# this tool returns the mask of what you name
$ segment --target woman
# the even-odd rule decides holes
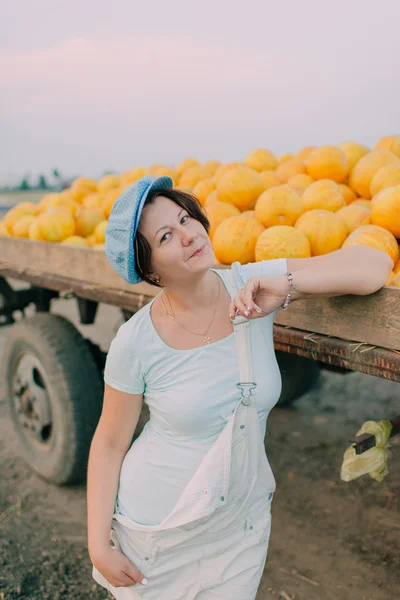
[[[274,352],[272,333],[274,314],[290,302],[303,298],[373,293],[383,286],[394,264],[384,252],[364,247],[346,248],[328,255],[304,259],[278,259],[243,265],[237,262],[229,269],[213,269],[215,258],[208,234],[209,222],[196,198],[174,189],[171,178],[146,176],[128,188],[115,202],[107,227],[105,250],[111,266],[132,285],[143,280],[162,288],[159,294],[122,325],[110,346],[104,374],[105,386],[102,414],[92,442],[88,468],[88,546],[95,579],[118,599],[197,600],[254,600],[266,560],[271,524],[270,509],[275,483],[262,443],[269,413],[280,397],[281,379]],[[257,383],[257,397],[250,412],[245,413],[248,395],[242,391],[242,403],[238,402],[237,381],[248,366],[255,376],[246,378]],[[244,366],[247,353],[237,355],[237,318],[247,323],[250,363]],[[150,418],[139,437],[131,444],[144,399],[150,408]],[[241,290],[232,292],[231,281],[236,281]]]

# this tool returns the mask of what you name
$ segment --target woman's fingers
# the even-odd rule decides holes
[[[229,309],[230,319],[234,318],[238,314],[244,315],[246,317],[251,317],[254,311],[258,313],[258,314],[262,314],[263,312],[259,306],[254,302],[253,298],[253,294],[255,287],[255,283],[250,279],[245,286],[244,285],[235,297],[233,302],[231,302]]]
[[[147,585],[147,580],[144,576],[144,574],[140,571],[130,562],[128,562],[124,569],[124,573],[130,578],[128,579],[132,579],[133,581],[134,582],[129,585],[133,585],[136,583],[142,584],[143,585]]]

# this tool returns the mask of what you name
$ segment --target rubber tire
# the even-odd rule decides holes
[[[13,324],[7,338],[0,368],[0,380],[4,386],[2,396],[8,398],[11,418],[17,435],[21,443],[22,457],[39,476],[58,485],[64,485],[79,482],[86,478],[88,457],[92,438],[101,414],[104,388],[102,374],[96,364],[90,346],[73,324],[62,316],[45,313],[41,313]],[[47,381],[52,414],[52,435],[50,441],[54,446],[49,454],[41,452],[25,438],[14,410],[12,390],[12,383],[16,362],[23,351],[33,354],[41,361]]]
[[[320,373],[320,367],[316,361],[300,356],[277,350],[276,355],[282,378],[282,391],[279,399],[277,405],[282,407],[291,405],[313,387],[319,379]]]

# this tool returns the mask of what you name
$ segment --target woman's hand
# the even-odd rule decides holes
[[[267,276],[263,277],[251,277],[229,305],[229,309],[230,319],[239,314],[249,319],[255,319],[264,317],[283,305],[290,288],[290,284],[285,276]]]
[[[138,583],[143,585],[147,585],[147,580],[144,576],[124,554],[111,546],[106,548],[92,560],[94,566],[107,580],[113,587],[130,587]]]

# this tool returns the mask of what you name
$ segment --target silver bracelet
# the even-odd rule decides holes
[[[292,273],[287,271],[286,275],[288,279],[290,286],[290,288],[283,305],[281,306],[282,310],[286,310],[288,307],[291,301],[291,295],[293,290],[296,289],[295,286]]]

